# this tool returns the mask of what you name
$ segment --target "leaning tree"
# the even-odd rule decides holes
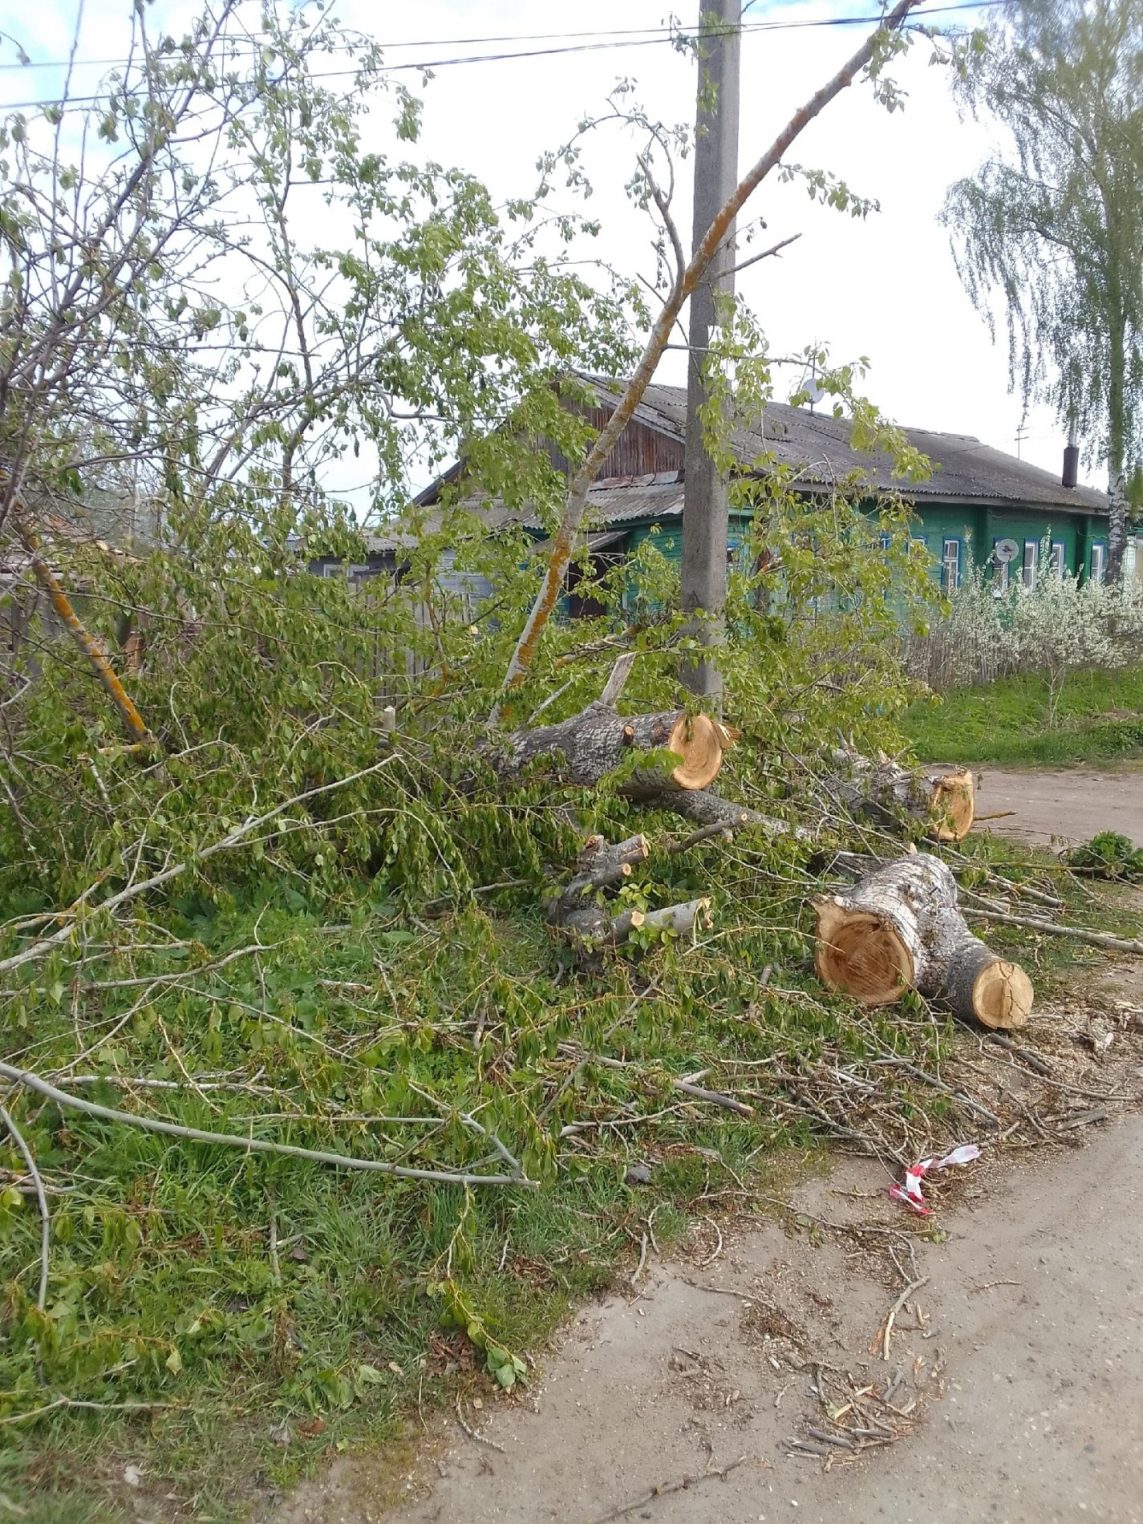
[[[1010,382],[1027,400],[1048,400],[1070,431],[1087,437],[1089,458],[1106,463],[1110,501],[1108,577],[1120,578],[1126,539],[1127,473],[1139,460],[1143,396],[1143,14],[1135,0],[1028,0],[997,24],[975,65],[962,74],[963,97],[973,110],[992,117],[1008,130],[1009,144],[950,189],[943,216],[952,233],[958,267],[972,300],[994,326],[993,298],[1002,297],[1009,341]]]

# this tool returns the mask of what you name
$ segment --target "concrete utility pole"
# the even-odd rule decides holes
[[[715,653],[723,638],[727,578],[728,484],[705,452],[700,410],[705,398],[702,372],[715,319],[715,292],[734,293],[735,243],[731,232],[690,301],[688,383],[681,586],[682,610],[695,616],[690,630],[713,654],[686,660],[680,675],[690,692],[719,699],[723,687]],[[693,249],[697,247],[737,184],[741,0],[701,0],[699,26],[700,50],[694,179]]]

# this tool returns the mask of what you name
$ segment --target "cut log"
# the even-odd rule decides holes
[[[916,853],[881,867],[845,893],[821,898],[814,903],[818,918],[815,963],[818,976],[827,987],[845,991],[869,1006],[895,1003],[910,987],[942,1002],[961,1018],[973,1018],[991,1028],[1019,1027],[1027,1021],[1034,997],[1032,982],[1020,966],[1000,957],[970,932],[958,908],[956,882],[947,865],[929,854]]]
[[[927,774],[920,770],[907,768],[885,756],[873,760],[847,748],[833,753],[837,774],[831,781],[842,803],[853,813],[893,827],[903,819],[917,824],[925,834],[944,842],[958,842],[970,831],[974,818],[974,778],[970,769],[941,774]]]
[[[665,790],[696,790],[706,788],[721,770],[723,751],[732,740],[729,734],[706,714],[689,715],[679,710],[656,714],[621,716],[600,701],[561,723],[521,731],[511,737],[503,766],[514,773],[539,757],[553,757],[562,776],[576,785],[594,786],[624,762],[632,751],[668,751],[678,760],[664,765],[649,764],[646,769],[636,769],[624,783],[624,793],[640,798]]]

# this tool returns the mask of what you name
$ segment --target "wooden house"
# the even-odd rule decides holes
[[[933,577],[949,592],[958,587],[970,562],[989,565],[1002,586],[1017,577],[1029,586],[1050,570],[1102,580],[1107,556],[1107,496],[994,449],[974,437],[915,428],[903,429],[908,442],[932,461],[933,475],[926,481],[906,482],[894,477],[888,455],[854,450],[850,422],[823,412],[770,403],[755,427],[739,427],[733,437],[733,451],[743,474],[756,474],[758,462],[767,457],[792,472],[795,490],[811,498],[829,491],[852,472],[863,472],[873,491],[897,491],[916,506],[915,536],[930,550]],[[630,555],[651,533],[659,551],[670,559],[681,559],[686,405],[685,388],[652,383],[590,492],[588,545],[599,559]],[[620,396],[614,383],[590,379],[598,402],[586,409],[589,420],[602,429]],[[461,471],[459,464],[437,479],[416,501],[430,507]],[[749,512],[732,510],[729,540],[732,554],[747,533]],[[573,573],[567,596],[568,614],[593,611],[577,598]],[[490,527],[506,517],[490,508]],[[538,535],[541,525],[524,518],[524,525]],[[1045,542],[1049,565],[1040,565]]]

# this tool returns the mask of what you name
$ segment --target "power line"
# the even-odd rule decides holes
[[[671,36],[677,34],[678,28],[658,26],[649,27],[550,32],[523,34],[500,34],[392,41],[375,44],[384,52],[388,52],[416,47],[461,46],[537,41],[566,41],[587,38]],[[25,69],[58,68],[67,66],[67,60],[28,60],[24,62],[0,63],[0,70],[11,71]],[[91,59],[76,60],[75,67],[101,66],[111,67],[125,63],[123,58]],[[256,40],[251,40],[250,47],[252,51],[262,47]]]
[[[381,66],[378,73],[425,72],[447,67],[659,45],[672,41],[678,33],[667,29],[653,29],[668,35],[638,36],[619,41],[580,43],[556,47],[429,59]],[[882,20],[883,16],[863,15],[790,21],[744,23],[739,30],[744,34],[872,25]],[[9,111],[54,106],[93,104],[106,99],[102,93],[4,103],[0,108]],[[995,8],[1008,4],[1010,0],[961,0],[957,3],[914,10],[910,18]],[[360,71],[355,68],[312,71],[310,77],[315,79],[352,77]],[[130,60],[78,60],[75,67],[98,64],[102,66],[126,65]],[[34,67],[68,67],[64,61],[52,64],[41,62]],[[17,64],[0,66],[9,70],[33,66]],[[389,49],[408,44],[388,44]],[[563,35],[609,35],[588,33]]]
[[[419,47],[469,46],[532,41],[570,42],[586,38],[620,38],[645,39],[650,42],[669,41],[686,30],[680,26],[659,26],[520,34],[499,34],[380,42],[376,44],[383,52]],[[807,19],[796,21],[743,22],[738,29],[742,32],[811,28],[824,26],[866,24],[882,19],[876,16]],[[923,14],[938,14],[942,12],[985,8],[1007,3],[1009,0],[961,0],[961,2],[926,9]],[[67,67],[69,60],[29,60],[25,62],[0,64],[0,71]],[[112,67],[129,62],[123,58],[75,60],[75,67]],[[537,56],[532,51],[496,57]],[[260,50],[261,44],[251,38],[250,51]],[[409,64],[401,67],[416,68],[421,64]],[[742,14],[756,1],[750,0]]]

